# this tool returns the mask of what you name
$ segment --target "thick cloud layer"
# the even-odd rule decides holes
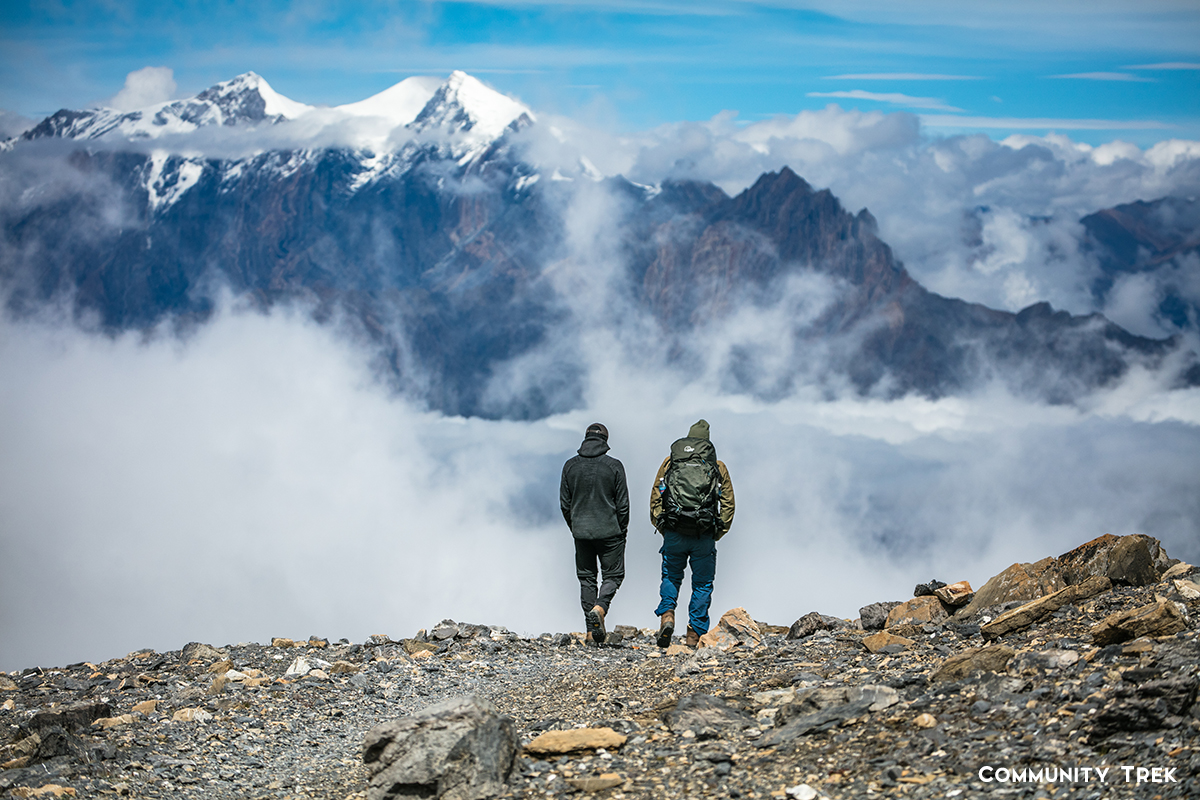
[[[594,419],[609,425],[614,455],[626,463],[634,505],[626,581],[612,610],[614,623],[653,625],[659,560],[646,512],[650,482],[670,443],[700,416],[710,420],[718,452],[731,468],[739,503],[734,531],[721,545],[714,613],[742,604],[757,618],[784,624],[811,610],[850,616],[867,601],[906,598],[917,581],[969,579],[976,585],[1012,562],[1055,555],[1104,532],[1158,535],[1174,557],[1200,558],[1200,505],[1194,489],[1200,470],[1200,397],[1132,381],[1083,410],[1030,406],[1000,394],[940,401],[788,400],[767,404],[721,394],[708,377],[683,386],[659,370],[631,365],[605,334],[586,338],[580,355],[591,375],[587,409],[533,423],[453,419],[424,412],[376,384],[359,347],[299,313],[227,311],[182,342],[172,337],[107,339],[41,323],[6,323],[0,333],[0,516],[0,625],[5,643],[0,670],[106,658],[142,647],[175,648],[192,639],[219,643],[316,634],[360,640],[372,633],[406,636],[447,616],[533,633],[581,628],[570,539],[556,507],[558,472]]]

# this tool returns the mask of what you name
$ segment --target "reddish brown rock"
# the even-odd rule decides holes
[[[714,647],[724,651],[739,646],[753,648],[761,644],[762,634],[757,625],[743,607],[739,607],[727,611],[713,628],[700,637],[700,647]]]
[[[954,608],[968,604],[974,596],[974,591],[969,582],[964,580],[941,587],[934,591],[934,595],[947,606]]]
[[[1117,585],[1148,585],[1158,582],[1173,563],[1168,557],[1158,540],[1142,534],[1119,536],[1104,534],[1058,557],[1059,570],[1065,582],[1070,585],[1078,584],[1093,576],[1104,576]]]
[[[1107,577],[1099,576],[1092,576],[1079,585],[1070,586],[1005,612],[982,627],[981,632],[984,639],[992,640],[1013,632],[1021,630],[1048,617],[1060,608],[1070,603],[1089,598],[1111,589],[1111,583]]]
[[[928,623],[938,624],[946,620],[949,616],[942,603],[936,596],[924,596],[911,599],[895,607],[888,615],[885,625],[885,630],[898,625],[922,625]]]
[[[549,731],[541,734],[524,748],[527,753],[539,755],[559,755],[603,748],[607,750],[621,747],[627,741],[625,736],[607,727]]]
[[[990,579],[977,591],[973,599],[957,613],[961,616],[968,616],[990,606],[1015,601],[1030,601],[1062,589],[1067,585],[1060,572],[1056,559],[1047,557],[1037,562],[1014,564]]]

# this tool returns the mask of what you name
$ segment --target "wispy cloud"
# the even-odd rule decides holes
[[[897,93],[877,93],[860,90],[821,92],[808,92],[807,97],[850,99],[866,100],[886,103],[897,106],[911,108],[937,110],[954,112],[963,110],[949,105],[938,98],[918,97]]]
[[[1200,70],[1200,63],[1188,62],[1164,62],[1160,63],[1137,65],[1130,65],[1123,67],[1124,69],[1147,70]]]
[[[1058,79],[1071,79],[1101,81],[1134,82],[1155,82],[1155,79],[1118,72],[1109,72],[1101,71],[1094,72],[1053,75],[1048,77]]]
[[[825,76],[827,80],[881,80],[910,81],[983,80],[983,76],[940,74],[916,73],[862,73],[858,74],[848,74]]]
[[[966,128],[989,129],[1068,130],[1162,130],[1174,128],[1174,125],[1154,120],[1117,120],[1095,119],[1045,118],[1033,118],[936,115],[921,115],[922,124],[928,127]]]

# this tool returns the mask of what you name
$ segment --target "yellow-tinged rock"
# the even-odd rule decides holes
[[[223,692],[228,681],[225,675],[221,674],[214,678],[210,686],[207,690],[207,695],[215,695]]]
[[[220,675],[225,673],[232,669],[232,661],[228,659],[217,661],[210,665],[206,671]]]
[[[288,638],[277,637],[272,639],[271,647],[288,648],[296,646],[296,643],[292,640]]]
[[[1174,603],[1168,600],[1161,600],[1154,603],[1137,608],[1112,614],[1093,627],[1092,633],[1095,644],[1102,646],[1147,636],[1163,636],[1179,632],[1185,628],[1186,624],[1182,615]]]
[[[329,644],[328,640],[313,636],[308,639],[308,647],[313,648],[327,648]]]
[[[932,715],[928,713],[922,713],[914,719],[914,725],[920,728],[927,729],[935,727],[938,723],[938,720]]]
[[[868,651],[873,654],[880,652],[883,648],[892,645],[899,645],[906,649],[916,643],[914,640],[885,631],[879,631],[879,632],[862,638],[861,642]]]
[[[187,708],[176,711],[172,718],[175,722],[204,722],[212,719],[212,714],[204,709],[192,707],[194,708]]]
[[[152,699],[135,704],[131,710],[135,713],[147,714],[155,713],[159,701]]]
[[[342,660],[338,660],[330,667],[329,672],[332,674],[351,674],[359,672],[359,667],[353,663]]]
[[[420,650],[411,654],[411,658],[415,660],[426,659],[431,658],[433,654],[432,651],[426,650]]]
[[[668,646],[665,651],[666,655],[671,656],[685,654],[690,654],[694,652],[692,648],[690,648],[683,644],[675,643]]]
[[[10,698],[0,705],[0,710],[11,711],[15,709],[15,705],[14,701]]]
[[[46,784],[38,788],[24,787],[15,788],[10,790],[10,796],[17,798],[22,798],[43,797],[52,796],[56,798],[67,797],[76,797],[77,793],[75,789],[70,787],[65,787],[55,784]]]
[[[524,748],[527,753],[542,755],[558,755],[589,750],[619,748],[625,743],[627,737],[607,727],[544,732]]]
[[[262,686],[270,683],[270,677],[248,677],[242,681],[243,686],[251,688]]]
[[[127,713],[114,717],[99,718],[91,724],[104,730],[133,723],[134,719],[132,715]]]
[[[604,773],[600,775],[565,779],[569,785],[584,792],[593,792],[616,787],[624,783],[625,779],[616,773]]]
[[[0,674],[0,691],[18,691],[18,688],[17,684],[5,675]]]

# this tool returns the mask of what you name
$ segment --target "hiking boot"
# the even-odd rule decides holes
[[[657,646],[661,648],[665,648],[669,646],[674,632],[675,616],[674,611],[668,611],[660,616],[660,627],[656,641]]]
[[[686,646],[694,648],[698,647],[700,639],[700,634],[697,633],[690,624],[687,628],[686,637]]]
[[[586,615],[587,626],[588,632],[591,636],[593,641],[598,645],[603,644],[606,638],[606,634],[604,623],[605,612],[602,606],[596,605]]]

